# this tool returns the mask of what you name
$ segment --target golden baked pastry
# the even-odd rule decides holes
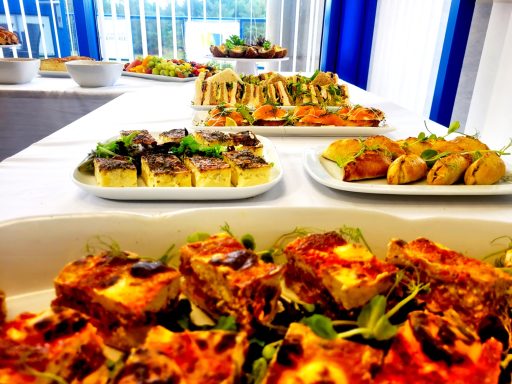
[[[427,175],[427,183],[433,185],[450,185],[456,183],[464,174],[472,161],[471,155],[465,155],[457,153],[453,153],[438,160],[437,160]]]
[[[506,167],[504,161],[494,151],[485,153],[478,159],[471,164],[465,172],[464,179],[465,184],[470,185],[489,185],[497,183],[506,173]]]
[[[0,28],[0,45],[14,45],[19,44],[19,40],[17,35],[13,32],[7,30],[1,27]]]
[[[43,59],[41,60],[40,69],[42,71],[52,71],[67,72],[67,69],[65,63],[70,61],[81,60],[89,60],[93,61],[94,59],[89,57],[83,56],[70,56],[63,58],[55,58]]]
[[[428,169],[426,162],[419,156],[414,154],[408,154],[400,156],[392,162],[387,171],[387,180],[388,184],[398,185],[410,183],[421,179],[426,176]]]

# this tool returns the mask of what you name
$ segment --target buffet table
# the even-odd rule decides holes
[[[0,160],[14,154],[34,142],[56,131],[124,93],[147,88],[148,80],[122,76],[114,86],[97,88],[82,88],[69,77],[44,77],[38,76],[28,83],[12,85],[0,84],[0,119],[3,129],[0,130]],[[168,87],[169,83],[155,83],[154,86],[163,88]],[[15,127],[15,134],[6,127]]]
[[[165,87],[160,84],[124,94],[15,155],[0,163],[0,178],[2,182],[0,220],[11,220],[31,216],[105,212],[112,211],[156,215],[189,208],[267,206],[279,207],[298,206],[333,207],[355,207],[393,214],[408,218],[419,218],[437,216],[512,221],[512,196],[403,196],[353,193],[334,190],[317,183],[305,173],[303,165],[303,154],[306,148],[328,144],[335,138],[323,137],[269,137],[276,147],[283,167],[284,177],[276,186],[264,194],[244,200],[197,201],[121,201],[102,199],[89,194],[77,187],[71,180],[72,171],[96,144],[118,134],[121,129],[145,129],[155,132],[189,126],[194,112],[189,106],[194,90],[193,83],[167,83]],[[351,100],[355,103],[376,107],[385,111],[389,124],[398,128],[388,136],[396,139],[417,135],[419,131],[425,130],[423,119],[370,93],[351,87]],[[445,129],[429,121],[429,129],[444,134]],[[503,143],[508,138],[495,138]]]

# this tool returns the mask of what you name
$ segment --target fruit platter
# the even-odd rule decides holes
[[[143,58],[138,56],[134,61],[126,64],[123,71],[123,75],[162,81],[180,82],[185,81],[192,81],[204,71],[209,76],[215,72],[215,68],[204,64],[197,63],[193,61],[187,61],[180,59],[167,59],[153,55],[149,55]]]

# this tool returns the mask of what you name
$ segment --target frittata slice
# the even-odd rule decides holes
[[[231,166],[231,182],[234,186],[243,187],[252,186],[267,183],[269,182],[271,173],[272,165],[268,163],[261,157],[257,156],[249,150],[243,150],[239,151],[223,152],[223,159]]]
[[[468,330],[464,324],[455,318],[442,317],[426,312],[417,311],[409,314],[408,318],[404,325],[400,327],[391,347],[386,356],[381,371],[375,379],[375,384],[404,384],[408,383],[423,384],[443,383],[466,384],[497,384],[500,373],[500,362],[502,349],[501,345],[494,337],[482,343],[476,334]]]
[[[318,336],[308,326],[298,323],[292,323],[289,328],[281,345],[270,364],[263,384],[282,384],[295,383],[306,384],[329,383],[373,384],[373,376],[381,363],[383,352],[369,346],[342,339],[324,339]]]
[[[146,341],[142,346],[132,351],[123,369],[117,379],[116,383],[121,384],[157,383],[184,383],[225,384],[238,383],[242,369],[248,344],[245,333],[238,333],[218,330],[175,333],[157,325],[149,331]]]
[[[386,261],[406,270],[410,279],[419,279],[423,283],[429,283],[429,290],[418,295],[417,300],[424,303],[429,311],[436,313],[444,313],[450,310],[456,311],[467,326],[482,335],[494,336],[504,343],[504,348],[508,349],[512,341],[509,312],[512,306],[512,277],[489,264],[454,251],[425,238],[419,238],[408,243],[402,240],[393,239],[388,246]]]
[[[182,128],[184,129],[173,129],[159,133],[159,141],[162,143],[175,143],[179,144],[182,139],[188,135],[188,133],[187,129]]]
[[[49,379],[43,379],[35,375],[42,372],[57,376],[69,383],[88,383],[103,384],[109,382],[109,373],[106,365],[107,361],[103,350],[104,344],[96,329],[85,316],[71,309],[55,308],[38,314],[25,313],[6,323],[0,330],[0,383],[7,383],[20,384],[31,383],[44,384],[54,382]]]
[[[73,308],[90,316],[93,322],[99,329],[107,344],[125,350],[141,342],[149,327],[157,323],[159,318],[167,315],[173,308],[177,300],[180,290],[180,276],[179,272],[157,261],[148,261],[133,257],[128,258],[126,254],[114,257],[108,251],[95,255],[90,255],[66,265],[54,281],[56,297],[52,305]]]
[[[193,133],[193,137],[197,140],[196,141],[203,145],[210,146],[218,145],[229,146],[233,146],[233,141],[229,134],[219,131],[198,130]]]
[[[137,171],[135,165],[126,158],[119,156],[112,158],[94,158],[94,172],[97,184],[103,187],[137,187]]]
[[[313,234],[298,238],[286,246],[284,250],[288,260],[285,275],[286,285],[298,295],[300,299],[308,303],[321,305],[329,309],[337,308],[343,310],[347,310],[363,306],[374,296],[389,290],[394,280],[394,276],[397,269],[393,265],[380,261],[364,246],[346,242],[341,235],[335,232],[329,232],[320,234]]]
[[[185,167],[185,166],[178,157],[174,155],[156,154],[151,154],[141,157],[141,176],[145,183],[149,187],[192,187],[192,182],[191,171]]]
[[[195,155],[191,157],[185,158],[184,162],[186,166],[192,173],[192,185],[196,187],[231,187],[231,168],[226,162],[218,158]]]
[[[184,278],[184,291],[192,302],[215,318],[224,315],[233,315],[239,324],[248,325],[254,320],[263,323],[269,323],[274,317],[277,310],[277,302],[281,292],[280,282],[283,272],[283,267],[270,263],[263,263],[252,250],[247,249],[236,239],[224,233],[208,237],[205,241],[186,244],[180,250],[181,263],[180,270]]]
[[[263,157],[263,145],[256,135],[251,131],[240,131],[242,132],[230,133],[230,136],[233,141],[233,145],[238,149],[244,150],[248,150],[252,151],[255,155]]]

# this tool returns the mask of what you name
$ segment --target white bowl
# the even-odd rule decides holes
[[[0,84],[22,84],[30,82],[37,74],[39,69],[40,63],[40,59],[22,58],[0,58]]]
[[[66,67],[72,79],[82,87],[102,87],[114,85],[121,75],[125,63],[115,62],[106,62],[83,60],[78,60],[74,61],[66,62]]]

